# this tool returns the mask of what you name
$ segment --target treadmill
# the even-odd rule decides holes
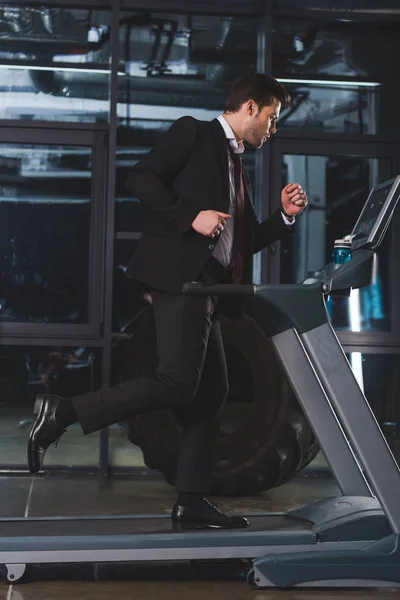
[[[5,565],[6,578],[11,584],[21,580],[28,564],[85,563],[153,561],[248,559],[250,566],[247,579],[253,587],[327,586],[358,587],[400,586],[400,471],[375,418],[355,378],[341,346],[330,324],[324,301],[325,295],[368,285],[371,281],[375,254],[387,229],[400,195],[400,176],[373,188],[350,236],[353,253],[352,259],[343,265],[329,264],[298,285],[227,285],[185,284],[184,293],[199,295],[219,294],[248,296],[252,315],[269,335],[288,378],[341,490],[342,496],[321,500],[286,513],[260,513],[247,515],[252,525],[245,530],[173,530],[169,517],[162,515],[87,517],[0,518],[0,563]]]

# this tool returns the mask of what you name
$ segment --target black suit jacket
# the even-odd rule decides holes
[[[147,223],[126,271],[127,276],[156,289],[175,294],[181,293],[183,284],[197,279],[212,254],[219,239],[206,237],[193,230],[191,224],[200,211],[210,209],[228,213],[230,203],[228,153],[227,140],[223,129],[217,119],[210,122],[199,121],[191,117],[183,117],[175,122],[159,143],[143,158],[137,163],[128,176],[127,187],[131,194],[137,197],[148,209]],[[245,193],[245,249],[244,282],[251,282],[253,254],[288,234],[291,228],[286,226],[279,210],[260,224],[257,219],[253,207],[251,186],[247,175],[244,171]]]

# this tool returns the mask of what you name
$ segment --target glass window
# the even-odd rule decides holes
[[[338,132],[354,132],[368,134],[390,134],[394,131],[391,113],[396,112],[396,96],[393,92],[394,81],[398,81],[397,63],[389,56],[398,56],[400,49],[399,22],[394,20],[389,10],[376,15],[376,20],[362,21],[361,11],[346,11],[346,18],[335,14],[331,7],[320,10],[298,11],[296,17],[287,6],[286,14],[276,15],[273,21],[272,56],[272,74],[287,85],[293,96],[293,104],[282,112],[281,127],[305,127],[315,130]]]
[[[0,298],[0,322],[59,323],[89,323],[89,272],[91,233],[91,206],[92,184],[91,176],[92,148],[79,146],[41,145],[2,143],[0,147],[0,271],[1,275]]]
[[[333,84],[321,85],[304,83],[295,83],[285,79],[280,79],[291,95],[292,101],[290,105],[282,110],[278,124],[278,128],[290,129],[305,128],[309,131],[322,131],[332,133],[349,133],[376,134],[378,111],[379,87],[360,87],[354,84],[350,86],[332,85]]]
[[[85,9],[74,9],[26,6],[15,6],[11,4],[0,7],[0,119],[34,119],[58,121],[91,122],[107,122],[109,115],[110,36],[110,12]]]
[[[329,77],[360,78],[369,78],[375,74],[372,64],[368,64],[369,53],[363,57],[361,53],[361,48],[368,44],[375,43],[372,39],[362,40],[360,25],[354,21],[354,14],[350,16],[346,23],[327,14],[327,19],[316,18],[309,13],[302,18],[289,15],[285,16],[275,16],[273,24],[273,64],[278,76],[297,78],[315,76]]]
[[[400,355],[378,354],[370,354],[354,352],[347,355],[352,367],[354,374],[370,405],[398,462],[400,461]]]
[[[43,347],[1,346],[0,351],[0,395],[1,399],[0,414],[0,445],[2,465],[26,465],[27,442],[30,430],[33,423],[33,408],[34,398],[37,393],[52,393],[66,397],[70,397],[93,390],[100,386],[101,356],[100,350],[80,347]],[[98,465],[98,432],[85,437],[77,423],[68,428],[68,433],[62,439],[58,447],[51,446],[46,455],[46,465],[73,465],[77,466]]]
[[[333,241],[350,233],[373,185],[390,178],[390,160],[339,156],[284,155],[282,166],[282,186],[293,181],[302,181],[308,195],[309,205],[306,211],[297,219],[295,236],[289,241],[281,244],[281,282],[303,281],[309,272],[317,270],[332,260]],[[334,327],[339,330],[362,331],[390,331],[390,287],[388,242],[391,234],[390,229],[377,255],[376,269],[373,284],[359,290],[352,290],[350,297],[328,297],[327,306]]]
[[[254,19],[238,17],[150,13],[123,13],[120,55],[122,59],[119,70],[127,75],[119,78],[117,174],[116,191],[116,231],[141,232],[145,219],[145,211],[136,198],[131,198],[125,188],[125,181],[129,169],[156,144],[159,138],[178,118],[187,115],[203,120],[211,120],[222,113],[229,88],[235,78],[247,71],[256,70],[257,56],[258,22]],[[245,152],[245,165],[253,178],[254,162],[253,151]]]
[[[120,71],[125,73],[126,77],[120,77],[120,95],[119,116],[127,125],[131,119],[174,120],[180,116],[179,108],[197,110],[207,118],[207,110],[220,111],[224,105],[226,93],[235,77],[246,71],[257,69],[257,52],[258,24],[256,20],[242,17],[171,14],[155,13],[124,13],[122,23]],[[173,112],[167,107],[177,107]]]

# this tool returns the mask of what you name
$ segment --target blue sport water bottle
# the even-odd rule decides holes
[[[339,239],[334,241],[334,248],[332,256],[334,264],[344,264],[352,258],[351,240]]]

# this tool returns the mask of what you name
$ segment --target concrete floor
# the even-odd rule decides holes
[[[0,597],[9,600],[69,600],[73,598],[84,600],[134,599],[147,600],[175,600],[178,596],[184,600],[288,600],[314,600],[319,599],[334,600],[339,597],[344,600],[373,598],[388,599],[400,598],[400,592],[395,590],[357,591],[264,591],[252,590],[244,580],[244,565],[238,561],[221,567],[180,563],[98,565],[30,567],[28,582],[14,585],[0,584]],[[127,480],[111,480],[101,481],[94,477],[41,476],[37,477],[0,477],[0,516],[21,517],[55,515],[99,515],[168,512],[175,499],[174,490],[159,479],[152,477],[144,477]],[[293,506],[328,496],[337,496],[339,492],[334,480],[327,478],[299,478],[283,486],[254,497],[234,498],[214,498],[224,510],[243,512],[286,510]]]

